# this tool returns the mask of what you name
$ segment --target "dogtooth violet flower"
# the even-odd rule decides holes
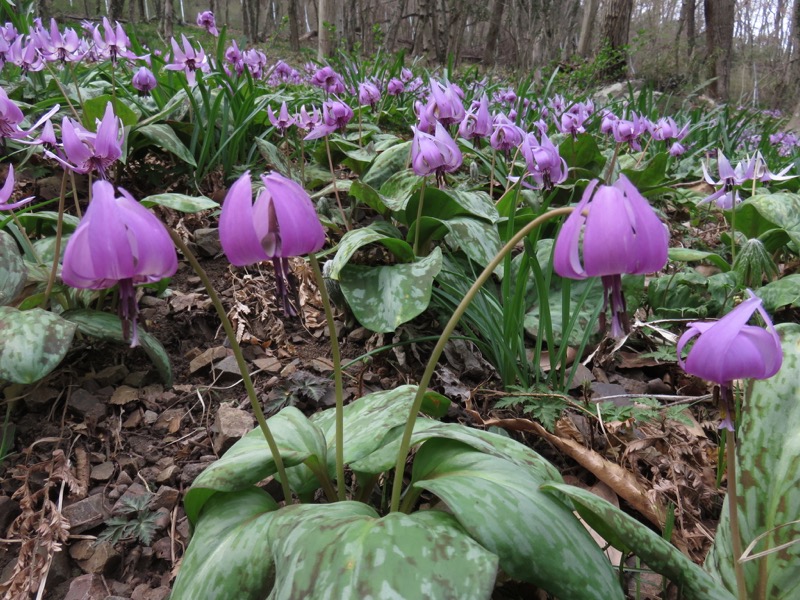
[[[316,252],[325,244],[325,234],[309,195],[299,184],[277,173],[261,176],[264,188],[258,192],[254,203],[251,177],[248,170],[235,182],[226,196],[221,212],[219,223],[219,232],[222,248],[228,259],[234,266],[245,266],[265,260],[271,260],[275,269],[278,295],[281,297],[285,314],[293,316],[296,312],[289,301],[288,289],[290,285],[288,258]]]
[[[462,153],[452,138],[441,123],[437,121],[435,127],[435,133],[432,135],[414,127],[411,128],[414,133],[411,149],[411,160],[412,168],[416,175],[424,177],[432,173],[442,176],[446,172],[452,172],[458,169],[463,161]]]
[[[85,174],[96,170],[102,178],[106,179],[106,171],[110,165],[122,156],[122,144],[124,133],[121,127],[121,121],[115,115],[112,104],[108,101],[103,119],[97,123],[97,133],[92,133],[79,124],[68,117],[64,117],[62,124],[62,142],[65,159],[49,151],[45,151],[48,156],[55,159],[65,167],[78,173]]]
[[[130,338],[132,347],[138,344],[137,318],[138,310],[134,285],[141,283],[152,283],[173,275],[177,269],[177,256],[172,242],[163,224],[149,211],[121,188],[117,196],[113,184],[99,179],[92,186],[93,198],[82,220],[68,241],[63,258],[62,277],[64,283],[75,288],[104,289],[119,284],[119,312],[125,339]]]
[[[609,305],[612,317],[611,336],[615,338],[622,337],[629,329],[621,281],[621,274],[642,274],[660,270],[667,262],[669,232],[647,201],[623,174],[612,186],[601,185],[594,179],[586,189],[580,202],[565,221],[555,242],[554,269],[560,276],[575,279],[600,276],[604,287],[604,305],[600,320],[601,328],[605,328],[605,312]]]
[[[9,204],[9,200],[13,192],[15,182],[13,165],[9,164],[9,169],[5,183],[1,189],[0,187],[0,211],[13,210],[28,203],[34,199],[34,197],[29,197]]]
[[[277,118],[271,106],[268,107],[268,117],[270,122],[279,132],[281,136],[285,135],[286,130],[295,123],[295,119],[289,114],[286,102],[284,101],[281,106]]]
[[[171,39],[172,53],[172,59],[170,63],[166,64],[164,68],[168,70],[179,71],[185,71],[188,83],[191,87],[196,83],[196,71],[199,69],[205,71],[209,69],[208,61],[204,51],[200,45],[198,45],[198,51],[194,49],[184,34],[182,34],[182,38],[183,48],[180,47],[174,37]]]
[[[724,414],[720,427],[733,431],[733,405],[730,393],[734,379],[767,379],[776,374],[781,367],[783,355],[780,340],[771,320],[762,305],[762,300],[748,289],[749,298],[716,322],[692,322],[677,343],[678,364],[688,373],[715,383],[719,385]],[[760,314],[767,328],[747,324],[756,311]],[[697,338],[684,359],[683,351],[687,344]]]
[[[311,84],[322,89],[329,94],[342,94],[345,90],[344,82],[341,75],[328,65],[317,70],[310,79]]]
[[[506,115],[500,113],[494,116],[493,131],[490,138],[490,144],[495,150],[507,152],[514,148],[518,147],[523,141],[525,137],[525,132],[511,121]]]
[[[730,209],[741,200],[735,187],[753,178],[755,169],[755,161],[740,161],[734,170],[729,161],[722,152],[718,150],[718,170],[720,178],[717,182],[709,174],[706,164],[702,164],[705,179],[708,184],[721,187],[711,195],[702,200],[698,204],[715,201],[718,207],[726,210]]]
[[[556,185],[564,182],[568,175],[568,169],[566,161],[560,155],[558,149],[544,133],[541,134],[541,142],[537,141],[534,133],[529,133],[520,145],[520,150],[526,162],[528,174],[532,176],[539,189],[550,190]]]
[[[426,120],[429,122],[439,121],[446,126],[456,123],[460,123],[463,119],[465,115],[465,110],[461,100],[463,93],[458,87],[451,83],[447,82],[444,84],[432,79],[428,82],[430,91],[428,101],[423,110]]]
[[[216,27],[215,16],[213,12],[209,10],[198,13],[196,21],[197,25],[206,29],[207,32],[214,36],[219,36],[219,32]]]
[[[467,139],[481,138],[488,137],[492,134],[493,128],[492,120],[489,112],[487,95],[484,93],[477,105],[473,105],[465,115],[459,126],[459,134],[462,138]]]
[[[370,106],[374,109],[376,105],[380,102],[381,96],[380,91],[375,83],[369,81],[365,81],[358,84],[358,100],[360,105],[366,105]]]
[[[142,66],[132,77],[132,86],[138,91],[141,96],[147,96],[156,87],[157,83],[154,74],[146,67]]]

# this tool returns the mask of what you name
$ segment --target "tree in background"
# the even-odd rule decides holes
[[[735,14],[735,0],[704,0],[704,12],[706,24],[706,45],[709,76],[714,78],[709,87],[709,92],[713,97],[723,100],[729,99],[730,85],[731,59],[732,52]]]

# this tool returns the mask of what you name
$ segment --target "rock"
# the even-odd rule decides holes
[[[155,556],[160,559],[167,560],[171,559],[172,553],[171,545],[171,541],[169,537],[163,537],[154,543],[152,546]]]
[[[158,431],[165,431],[172,434],[177,432],[180,428],[181,422],[185,413],[185,409],[167,409],[160,414],[154,425],[154,429]]]
[[[229,381],[241,379],[242,375],[235,357],[230,355],[215,363],[213,367],[214,375],[216,377],[223,381]]]
[[[125,378],[123,382],[126,385],[136,388],[141,388],[146,384],[149,377],[149,371],[136,371],[128,374]]]
[[[42,412],[49,411],[53,403],[62,392],[49,386],[36,386],[31,392],[24,395],[24,403],[27,410],[31,412]]]
[[[90,479],[93,481],[99,481],[104,482],[110,480],[114,475],[116,468],[113,462],[107,461],[100,464],[93,466],[91,470]]]
[[[254,428],[254,418],[249,413],[226,404],[222,404],[217,412],[215,422],[211,430],[216,432],[213,438],[213,446],[214,450],[217,454],[221,454],[231,446],[244,435]]]
[[[274,357],[265,357],[263,358],[259,358],[252,361],[255,366],[259,369],[271,373],[277,373],[281,371],[282,366],[279,360]]]
[[[109,401],[109,404],[121,406],[137,401],[139,397],[139,389],[124,385],[120,385],[113,393]]]
[[[373,335],[373,332],[370,331],[363,327],[358,327],[349,333],[348,336],[349,340],[354,341],[363,341],[367,339]]]
[[[72,578],[73,576],[78,574],[77,570],[73,574],[73,563],[66,551],[62,551],[54,552],[52,556],[52,560],[47,580],[48,590],[52,587],[60,584]]]
[[[125,365],[113,365],[103,369],[94,376],[94,378],[98,383],[101,386],[115,385],[121,381],[128,375],[129,371]]]
[[[75,578],[70,585],[69,590],[63,600],[97,600],[105,598],[107,594],[100,575],[92,574],[87,574]]]
[[[76,534],[81,533],[99,525],[111,516],[105,505],[104,499],[102,494],[95,494],[63,508],[62,515],[70,522],[70,534]]]
[[[651,380],[647,382],[647,393],[651,394],[662,395],[666,395],[673,394],[674,392],[671,386],[670,386],[661,379],[657,378]]]
[[[151,410],[146,410],[144,414],[144,420],[145,424],[150,425],[156,422],[158,418],[158,414]]]
[[[129,501],[135,498],[143,496],[148,493],[147,489],[142,485],[138,483],[132,483],[120,498],[113,506],[112,513],[116,514],[123,513],[130,506]]]
[[[122,424],[123,429],[133,429],[138,428],[141,424],[143,420],[143,415],[142,411],[137,409],[132,412],[125,420]]]
[[[79,387],[71,393],[67,403],[68,407],[85,419],[91,419],[96,422],[104,417],[106,413],[106,407],[99,396],[91,393]]]
[[[121,558],[120,553],[116,550],[111,542],[103,540],[80,540],[70,546],[69,554],[76,560],[78,565],[85,573],[96,574],[109,574],[115,570],[121,563]]]
[[[180,493],[177,489],[167,486],[161,486],[157,491],[149,506],[150,510],[157,510],[161,508],[165,508],[171,510],[176,506],[179,501]]]
[[[204,471],[207,465],[202,463],[188,463],[182,470],[180,476],[180,481],[184,486],[188,487],[201,472]]]
[[[158,474],[155,479],[156,483],[161,484],[165,484],[170,483],[174,479],[180,469],[176,465],[172,465],[165,468],[160,472]]]
[[[206,257],[214,257],[222,252],[218,229],[214,228],[203,228],[194,230],[194,241],[200,254]]]
[[[191,360],[189,366],[189,370],[192,374],[199,370],[209,366],[216,360],[221,359],[228,355],[228,350],[221,346],[210,348]]]
[[[131,600],[163,600],[168,597],[170,590],[168,587],[162,586],[151,589],[148,584],[140,584],[135,588],[131,597]]]

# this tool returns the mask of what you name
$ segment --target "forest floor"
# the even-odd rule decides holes
[[[191,533],[181,500],[196,476],[254,424],[239,373],[207,294],[187,263],[183,261],[163,298],[146,293],[140,299],[140,323],[166,347],[175,377],[168,387],[143,350],[85,338],[78,340],[60,367],[37,385],[24,390],[14,401],[15,442],[4,464],[0,506],[0,581],[17,581],[14,598],[34,597],[24,584],[45,577],[42,598],[76,600],[99,598],[159,600],[167,597]],[[520,404],[498,409],[495,401],[514,396],[504,391],[492,368],[469,343],[453,342],[437,370],[433,387],[454,401],[447,419],[480,428],[500,428],[555,462],[568,482],[590,489],[659,530],[654,516],[617,493],[628,486],[674,515],[672,541],[696,561],[701,563],[712,541],[724,493],[724,480],[717,481],[717,418],[706,384],[681,374],[673,359],[651,351],[657,345],[638,329],[620,349],[604,340],[580,369],[563,411],[556,412],[546,430],[529,417],[538,402],[535,394],[521,394]],[[190,242],[215,285],[239,335],[266,415],[290,403],[309,414],[333,404],[331,351],[319,296],[306,262],[296,258],[292,264],[298,285],[299,318],[287,319],[274,298],[272,266],[234,269],[222,254],[209,216],[181,215],[165,210],[161,216]],[[399,345],[354,362],[346,371],[345,399],[418,381],[433,343]],[[336,320],[345,363],[384,346],[436,332],[442,327],[428,312],[392,334],[372,334],[339,310]],[[660,576],[648,575],[645,566],[610,549],[610,559],[630,566],[631,598],[673,598]],[[532,588],[509,582],[498,586],[497,598],[537,598]],[[642,395],[656,396],[657,406],[641,404]]]

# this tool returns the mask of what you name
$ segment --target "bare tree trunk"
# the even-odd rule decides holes
[[[704,0],[704,6],[706,25],[706,38],[707,60],[711,77],[717,77],[709,86],[710,94],[722,100],[727,100],[729,95],[732,45],[733,40],[735,0]]]
[[[597,14],[599,4],[598,0],[586,0],[584,4],[580,34],[578,45],[577,53],[584,58],[589,58],[592,39],[592,33]]]
[[[300,51],[299,34],[299,29],[297,0],[289,0],[288,5],[289,36],[290,47],[292,51]]]
[[[109,7],[109,18],[112,23],[122,17],[124,6],[124,0],[111,0]]]
[[[508,0],[494,0],[493,7],[488,32],[486,38],[485,49],[483,59],[485,65],[490,66],[494,64],[498,40],[503,16]]]
[[[168,39],[173,37],[173,0],[164,0],[163,5],[164,11],[163,9],[162,29],[164,37]]]
[[[608,0],[601,30],[601,38],[604,48],[608,48],[612,53],[607,66],[604,70],[604,75],[613,80],[623,78],[627,75],[627,60],[625,49],[628,39],[633,4],[633,0]]]
[[[406,10],[408,0],[403,0],[397,4],[397,10],[392,17],[388,30],[386,41],[386,47],[389,52],[396,52],[397,38],[403,16]]]
[[[330,33],[330,16],[332,13],[332,8],[331,4],[334,0],[318,0],[318,60],[322,61],[332,53],[332,47]]]

